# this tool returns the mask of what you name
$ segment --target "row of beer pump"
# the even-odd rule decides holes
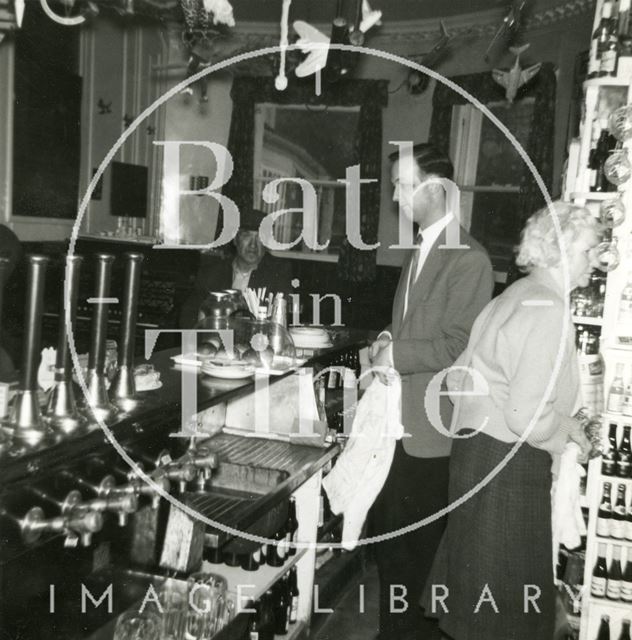
[[[139,405],[134,382],[134,346],[142,254],[130,253],[126,255],[126,271],[116,375],[108,392],[105,372],[108,311],[111,279],[114,256],[107,254],[97,254],[96,282],[87,373],[83,398],[76,398],[72,373],[73,368],[69,344],[68,328],[75,325],[81,256],[67,256],[64,283],[61,293],[59,332],[55,366],[55,383],[50,391],[45,409],[40,408],[37,377],[40,356],[45,278],[48,260],[46,256],[28,255],[27,294],[25,309],[25,331],[18,389],[7,420],[3,421],[0,436],[0,452],[19,453],[84,429],[91,423],[112,420],[120,411],[129,412]]]
[[[84,399],[75,396],[68,331],[76,317],[79,277],[82,257],[73,255],[66,258],[65,286],[62,290],[62,300],[59,329],[55,368],[55,384],[49,392],[45,409],[39,406],[37,374],[40,356],[45,277],[48,258],[40,255],[28,255],[27,294],[25,313],[25,332],[18,388],[8,417],[0,425],[0,454],[17,456],[96,427],[95,422],[107,422],[140,406],[134,383],[134,359],[135,335],[142,255],[130,252],[126,257],[126,264],[117,371],[108,391],[106,381],[106,340],[111,277],[114,257],[108,254],[97,254],[96,286]],[[172,491],[172,482],[177,483],[180,493],[189,490],[205,491],[213,469],[218,467],[218,456],[205,446],[192,446],[179,460],[172,460],[167,450],[153,456],[132,449],[126,451],[142,472],[147,464],[154,468],[146,475],[153,481],[149,483],[121,460],[112,473],[99,459],[92,459],[90,469],[60,471],[44,487],[36,486],[26,489],[29,496],[21,495],[0,505],[0,515],[12,522],[23,544],[35,544],[44,532],[63,533],[66,546],[89,545],[93,534],[102,530],[105,512],[117,514],[119,525],[124,526],[129,515],[138,509],[139,501],[150,500],[152,508],[157,508],[162,494]],[[54,517],[46,517],[50,507],[55,511]]]

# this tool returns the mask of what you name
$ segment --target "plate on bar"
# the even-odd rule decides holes
[[[227,360],[209,359],[201,365],[201,369],[204,374],[219,378],[230,379],[241,379],[251,377],[254,373],[255,369],[250,363],[233,360]]]

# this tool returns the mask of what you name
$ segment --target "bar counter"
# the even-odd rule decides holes
[[[7,452],[0,461],[0,513],[2,517],[0,564],[0,615],[7,630],[28,638],[112,638],[116,617],[143,598],[149,585],[162,585],[167,576],[175,576],[183,583],[192,570],[224,574],[231,590],[241,583],[257,585],[252,597],[258,599],[295,564],[298,570],[300,624],[295,625],[290,637],[297,637],[309,627],[312,605],[322,471],[338,453],[338,446],[318,447],[219,432],[202,443],[219,457],[219,469],[213,469],[205,488],[197,491],[191,479],[178,490],[178,481],[171,481],[171,492],[179,501],[220,526],[216,527],[189,518],[183,529],[202,527],[204,558],[202,565],[176,567],[163,563],[169,539],[173,554],[195,557],[195,551],[189,553],[186,536],[169,528],[172,518],[184,518],[183,511],[163,498],[158,509],[151,509],[149,492],[139,496],[139,509],[123,527],[116,526],[115,513],[103,512],[104,527],[85,545],[65,550],[62,540],[68,531],[44,533],[35,544],[24,544],[6,523],[33,506],[33,486],[54,492],[61,474],[84,475],[89,459],[101,464],[98,478],[116,472],[118,488],[129,468],[97,424],[87,430],[15,457]],[[157,352],[150,361],[161,375],[162,388],[139,393],[144,404],[129,414],[120,414],[108,426],[116,440],[135,461],[151,460],[167,449],[175,466],[186,459],[192,439],[170,436],[181,429],[182,374],[180,365],[174,364],[173,357],[180,354],[180,348]],[[298,540],[305,545],[281,567],[264,566],[253,572],[207,560],[209,548],[243,554],[249,542],[224,531],[225,527],[270,540],[279,522],[285,523],[290,495],[296,500],[299,521]],[[253,393],[254,379],[229,380],[214,378],[200,373],[197,377],[197,412]],[[331,348],[320,350],[302,364],[306,367],[341,366],[367,342],[367,332],[345,330],[337,332]],[[112,612],[88,603],[88,612],[81,613],[82,584],[97,598],[113,583],[116,597]],[[213,637],[237,639],[244,635],[245,613]],[[245,485],[231,485],[221,474],[228,468],[250,470]],[[295,369],[269,378],[270,386],[293,373]],[[55,585],[55,613],[50,612],[50,584]]]

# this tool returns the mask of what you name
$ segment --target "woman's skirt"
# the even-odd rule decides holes
[[[441,629],[455,640],[552,640],[555,620],[555,597],[552,563],[551,500],[551,456],[546,452],[523,444],[509,461],[502,462],[514,445],[502,442],[484,434],[477,434],[472,439],[456,439],[451,453],[449,497],[450,504],[468,492],[500,463],[503,467],[495,477],[449,514],[447,528],[438,550],[421,602],[427,616],[439,618]]]

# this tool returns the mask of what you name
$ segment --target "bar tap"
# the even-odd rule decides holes
[[[212,471],[219,467],[219,456],[208,447],[203,445],[189,450],[183,459],[192,464],[198,470],[197,483],[199,492],[205,492],[207,482],[211,479]]]
[[[85,411],[90,413],[97,419],[108,421],[118,413],[118,409],[110,402],[107,392],[105,366],[107,328],[108,318],[108,304],[112,267],[114,256],[107,254],[97,254],[96,301],[92,322],[91,344],[88,362],[88,368],[86,385],[87,393],[83,401]]]
[[[2,424],[13,436],[15,446],[22,447],[34,447],[40,444],[47,434],[47,429],[43,421],[38,398],[38,390],[37,373],[39,362],[41,342],[41,328],[43,312],[43,300],[46,266],[49,258],[39,255],[29,255],[28,259],[27,296],[25,311],[25,332],[23,346],[22,363],[18,391],[14,399],[9,419]]]
[[[70,434],[82,429],[87,425],[87,420],[77,409],[70,354],[68,342],[68,334],[65,313],[66,302],[68,303],[71,328],[75,326],[79,276],[82,257],[74,255],[66,257],[66,268],[65,287],[62,285],[60,312],[59,334],[56,358],[54,387],[50,390],[44,419],[51,428],[63,434]]]
[[[75,547],[80,540],[83,547],[90,545],[93,534],[101,530],[103,523],[102,514],[95,512],[87,512],[79,514],[72,512],[47,519],[42,508],[37,505],[29,509],[22,518],[17,518],[5,510],[0,514],[7,517],[18,527],[23,544],[31,545],[38,541],[43,532],[61,532],[65,534],[64,547]]]
[[[136,253],[128,253],[125,279],[125,291],[122,311],[120,336],[118,350],[118,368],[110,389],[110,396],[113,402],[125,412],[129,412],[141,404],[136,394],[134,375],[134,356],[138,298],[140,284],[141,266],[144,256]]]
[[[127,494],[115,492],[116,484],[114,477],[110,475],[105,476],[95,485],[86,479],[69,471],[65,470],[60,472],[60,479],[77,487],[95,497],[87,500],[83,499],[74,505],[74,510],[80,512],[86,511],[109,512],[117,514],[119,526],[126,526],[129,515],[138,510],[138,496],[133,493]]]

